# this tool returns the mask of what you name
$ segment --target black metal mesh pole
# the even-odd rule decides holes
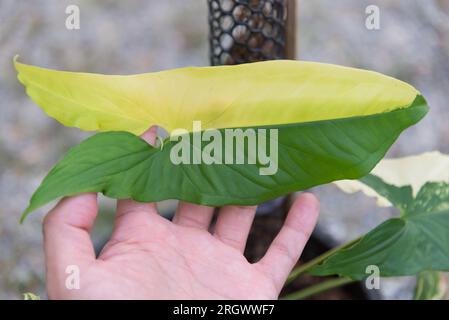
[[[208,0],[209,12],[209,21],[210,61],[211,65],[238,64],[258,61],[279,59],[294,58],[295,38],[295,0]],[[265,214],[275,212],[285,213],[281,209],[287,197],[283,197],[264,203],[258,207],[258,214]]]
[[[286,40],[287,20],[287,6],[288,0],[208,0],[209,12],[209,21],[210,33],[209,37],[210,45],[210,65],[237,64],[264,60],[283,59],[287,58]]]

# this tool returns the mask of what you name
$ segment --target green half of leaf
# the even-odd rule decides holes
[[[442,271],[449,270],[449,183],[427,183],[421,188],[416,197],[401,217],[389,219],[368,233],[352,246],[338,251],[329,257],[321,264],[311,269],[311,273],[319,276],[337,274],[355,279],[363,279],[368,275],[365,271],[368,266],[375,265],[379,268],[381,276],[394,276],[413,275],[423,271],[431,270]]]
[[[254,205],[290,192],[301,190],[340,179],[353,179],[366,175],[377,163],[402,131],[420,120],[427,113],[427,105],[420,95],[411,107],[375,115],[283,125],[246,128],[241,129],[246,133],[250,128],[257,132],[264,129],[268,136],[271,129],[277,129],[278,140],[278,150],[276,162],[277,171],[270,175],[260,175],[260,169],[267,166],[260,159],[254,164],[249,164],[248,143],[244,144],[244,164],[238,164],[236,160],[231,164],[174,164],[171,160],[172,149],[180,145],[176,141],[166,141],[162,149],[152,147],[135,135],[124,132],[100,133],[88,139],[69,151],[67,155],[52,169],[34,194],[23,216],[45,204],[60,197],[86,192],[101,192],[107,196],[118,199],[129,198],[144,202],[160,201],[167,199],[177,199],[210,206],[235,205]],[[200,148],[204,151],[210,142],[202,140]],[[194,133],[187,133],[188,140],[192,143]],[[222,143],[222,154],[227,153],[226,143]],[[226,136],[225,129],[220,129],[221,137]],[[267,149],[271,149],[271,139],[266,145]]]

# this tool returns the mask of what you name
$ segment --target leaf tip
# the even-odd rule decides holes
[[[29,208],[27,208],[22,214],[20,218],[19,223],[21,225],[23,225],[24,222],[29,213]]]
[[[19,54],[15,54],[13,58],[13,63],[16,70],[18,70],[18,66],[20,63],[18,61],[19,57],[20,58]]]

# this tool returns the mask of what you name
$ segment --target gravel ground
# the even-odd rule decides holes
[[[20,213],[26,206],[30,196],[45,174],[69,147],[74,145],[90,134],[71,128],[65,128],[47,116],[27,98],[16,79],[12,64],[13,55],[19,53],[22,61],[47,67],[78,71],[124,74],[159,70],[189,65],[207,65],[207,7],[205,1],[191,0],[158,1],[154,0],[108,1],[42,0],[0,0],[0,133],[0,299],[20,299],[23,292],[30,291],[45,297],[41,235],[41,222],[45,208],[29,217],[23,226],[18,224]],[[399,0],[395,1],[379,0],[301,0],[298,9],[298,58],[365,68],[382,72],[409,82],[419,88],[428,99],[432,111],[421,123],[405,132],[391,150],[388,156],[402,156],[436,149],[449,154],[449,109],[447,103],[449,97],[449,1]],[[376,208],[373,201],[358,195],[344,195],[331,185],[314,188],[322,202],[323,209],[319,225],[320,232],[334,243],[347,241],[368,230],[393,214],[390,210]],[[410,298],[413,282],[406,279],[394,279],[383,282],[382,296],[392,298]],[[365,9],[368,4],[378,5],[381,10],[381,30],[370,31],[364,27]],[[70,31],[65,28],[65,8],[71,4],[78,4],[81,10],[81,30]],[[109,220],[105,214],[94,235],[95,241],[108,232]],[[114,202],[103,200],[102,211],[109,212]]]

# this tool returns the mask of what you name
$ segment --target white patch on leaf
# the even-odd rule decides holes
[[[371,173],[377,176],[387,183],[399,187],[409,185],[412,187],[414,197],[422,186],[427,182],[449,182],[449,155],[443,154],[437,151],[433,151],[417,155],[391,159],[385,159],[379,162],[377,166],[373,169]],[[339,188],[346,193],[354,193],[360,191],[368,196],[377,198],[377,205],[383,207],[391,206],[390,202],[375,191],[358,180],[341,180],[333,183]]]

